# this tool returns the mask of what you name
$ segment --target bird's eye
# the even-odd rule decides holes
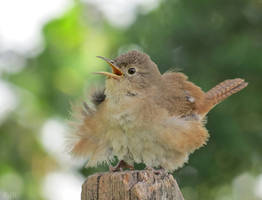
[[[135,74],[136,70],[135,68],[129,68],[128,70],[128,74],[132,75]]]

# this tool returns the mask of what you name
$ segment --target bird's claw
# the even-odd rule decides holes
[[[163,168],[161,168],[157,170],[151,167],[148,166],[144,169],[147,170],[152,171],[155,175],[168,174],[168,172]]]
[[[123,171],[124,168],[128,168],[130,170],[134,170],[134,167],[131,165],[130,165],[124,161],[122,160],[118,162],[116,166],[111,166],[110,164],[109,168],[110,172],[112,172]]]

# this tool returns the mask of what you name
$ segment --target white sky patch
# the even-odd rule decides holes
[[[262,175],[261,173],[258,177],[254,190],[254,192],[257,198],[258,197],[260,199],[262,199]]]
[[[84,165],[84,160],[77,160],[72,158],[66,150],[65,138],[69,129],[68,127],[62,120],[53,118],[55,119],[50,119],[45,122],[42,128],[40,139],[47,152],[55,158],[58,162],[62,168],[68,168],[68,169],[72,167],[79,167]]]
[[[2,51],[10,50],[15,51],[22,53],[27,53],[37,49],[42,48],[42,39],[41,30],[44,24],[53,18],[60,16],[64,12],[72,5],[72,0],[20,0],[2,0],[0,3],[0,46]]]
[[[6,53],[0,54],[0,76],[3,72],[8,73],[16,73],[20,71],[24,67],[26,62],[24,58],[23,57],[13,53],[8,52],[4,52]]]
[[[257,178],[250,173],[246,172],[245,172],[234,179],[232,186],[233,186],[233,199],[240,200],[255,199],[256,193],[254,190],[257,184],[256,183]]]
[[[138,7],[140,8],[143,13],[146,13],[156,8],[159,4],[160,0],[107,0],[83,0],[81,1],[86,2],[96,6],[98,10],[102,12],[112,25],[114,25],[118,27],[126,27],[133,23],[135,21],[136,17],[136,11]]]
[[[0,2],[0,51],[13,51],[21,53],[32,54],[32,56],[36,55],[43,49],[43,38],[41,32],[43,25],[52,19],[60,16],[73,5],[73,0],[22,0],[4,0]],[[126,27],[133,23],[136,17],[136,11],[138,6],[143,13],[151,11],[159,5],[160,0],[134,0],[130,1],[122,0],[82,0],[83,2],[87,2],[93,5],[105,15],[105,16],[113,25],[121,27]]]
[[[0,124],[6,118],[9,113],[15,109],[18,103],[18,98],[15,94],[14,88],[9,84],[0,79]]]
[[[77,175],[61,172],[55,172],[48,174],[44,179],[42,190],[43,188],[43,196],[48,200],[67,200],[80,199],[81,197],[81,186],[84,180],[83,178]]]

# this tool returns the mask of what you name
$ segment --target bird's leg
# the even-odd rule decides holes
[[[113,167],[114,166],[109,166],[110,173],[111,172],[121,171],[125,168],[127,168],[131,170],[134,170],[134,167],[131,165],[130,165],[123,160],[120,160],[117,164],[117,165]]]

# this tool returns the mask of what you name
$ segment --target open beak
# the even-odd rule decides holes
[[[97,56],[97,57],[102,59],[108,63],[112,69],[112,73],[108,72],[94,72],[97,74],[101,74],[106,76],[110,78],[113,78],[119,80],[123,74],[121,70],[116,66],[108,59],[104,57],[100,56]]]

